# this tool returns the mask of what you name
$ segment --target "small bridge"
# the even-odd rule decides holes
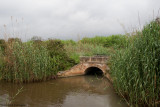
[[[67,77],[71,76],[86,75],[91,75],[95,74],[98,75],[102,75],[106,76],[109,80],[111,80],[110,76],[108,70],[109,72],[109,68],[106,63],[107,63],[108,59],[108,57],[106,56],[81,56],[80,59],[80,63],[74,66],[70,69],[65,71],[62,71],[58,73],[58,77]]]

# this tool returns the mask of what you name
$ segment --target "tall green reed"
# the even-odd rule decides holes
[[[33,43],[25,44],[22,43],[17,41],[12,41],[14,42],[8,42],[7,47],[7,48],[5,51],[4,60],[4,64],[2,72],[1,70],[2,78],[8,81],[17,82],[25,82],[36,81],[45,80],[50,76],[52,75],[54,71],[51,71],[50,60],[49,54],[45,46],[41,45],[40,44],[39,48],[35,47]]]
[[[111,61],[111,73],[114,81],[114,85],[118,93],[125,98],[130,106],[149,106],[147,107],[154,106],[159,106],[160,104],[160,77],[159,79],[160,73],[160,26],[156,21],[152,21],[150,24],[146,25],[142,31],[143,32],[138,32],[136,37],[132,37],[134,38],[131,42],[130,40],[128,45],[125,49],[116,51],[115,52],[112,56]]]
[[[75,61],[71,58],[70,59],[66,53],[66,51],[64,48],[64,44],[59,40],[50,40],[48,41],[34,40],[26,42],[21,42],[21,40],[17,38],[11,38],[4,44],[6,44],[6,48],[2,51],[2,47],[0,53],[0,79],[4,79],[8,81],[17,82],[26,82],[41,81],[46,80],[51,78],[55,78],[58,71],[60,71],[68,69],[74,65],[75,65]]]

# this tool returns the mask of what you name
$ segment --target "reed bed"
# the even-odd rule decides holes
[[[6,48],[2,50],[2,48],[1,47],[0,56],[0,79],[17,83],[28,82],[40,81],[44,81],[53,78],[55,78],[58,71],[63,70],[65,70],[70,67],[73,66],[74,62],[73,60],[68,58],[67,54],[64,52],[66,52],[63,48],[63,46],[61,42],[57,42],[56,40],[51,40],[48,42],[47,43],[42,41],[29,41],[25,43],[23,43],[18,39],[9,39],[8,42],[4,43],[6,44]]]
[[[8,81],[17,82],[28,82],[33,81],[46,80],[48,76],[50,76],[54,72],[50,70],[50,66],[49,55],[47,49],[43,46],[39,46],[39,48],[36,48],[33,43],[25,44],[21,44],[23,43],[17,41],[11,42],[13,43],[8,42],[7,47],[5,51],[5,55],[3,56],[4,60],[4,64],[3,69],[1,72],[2,76],[2,78]]]
[[[151,23],[145,26],[141,32],[137,32],[136,36],[130,38],[134,38],[135,39],[130,39],[128,46],[125,47],[125,49],[115,51],[111,58],[111,72],[114,82],[114,86],[118,94],[120,95],[128,102],[129,106],[137,107],[141,106],[150,107],[156,107],[160,106],[160,54],[160,26],[156,21],[152,21]]]

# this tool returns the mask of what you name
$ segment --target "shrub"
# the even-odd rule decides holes
[[[61,40],[64,45],[71,45],[69,44],[73,45],[76,45],[76,42],[72,40]]]
[[[22,43],[21,39],[17,38],[8,38],[8,43],[10,43],[17,42]]]
[[[79,41],[80,42],[84,44],[90,44],[103,45],[105,44],[105,41],[107,37],[103,36],[95,36],[97,37],[89,38],[86,37]]]
[[[113,35],[109,36],[98,36],[91,38],[83,38],[83,39],[78,42],[80,42],[84,44],[88,44],[101,45],[105,47],[112,47],[123,48],[127,45],[128,37],[125,35]]]
[[[48,41],[47,42],[47,48],[48,50],[52,61],[51,62],[53,65],[57,67],[58,68],[53,68],[53,70],[58,71],[56,72],[68,69],[74,65],[76,64],[74,60],[68,57],[67,53],[66,55],[66,50],[64,48],[64,44],[59,40],[50,40]]]
[[[127,40],[127,36],[123,35],[111,35],[113,36],[108,36],[105,40],[104,47],[108,47],[115,46],[119,48],[121,47],[122,48],[126,46]]]

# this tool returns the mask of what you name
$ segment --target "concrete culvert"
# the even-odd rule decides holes
[[[85,75],[103,75],[103,71],[100,69],[96,67],[90,67],[85,70]]]

